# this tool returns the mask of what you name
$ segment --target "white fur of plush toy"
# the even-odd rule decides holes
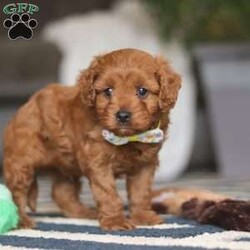
[[[48,25],[43,32],[43,38],[58,45],[63,54],[63,58],[60,69],[60,81],[64,84],[73,84],[80,71],[88,66],[93,56],[113,50],[117,49],[130,47],[145,50],[153,54],[164,54],[173,65],[173,67],[183,76],[183,86],[180,92],[177,104],[172,113],[171,121],[173,125],[170,124],[168,140],[163,146],[160,152],[160,167],[156,175],[156,180],[170,180],[175,178],[184,171],[188,163],[193,143],[195,120],[195,91],[192,77],[189,71],[189,66],[188,57],[185,52],[179,44],[175,42],[169,43],[164,48],[156,36],[156,29],[150,17],[139,1],[131,0],[133,1],[123,1],[114,6],[112,10],[104,12],[94,12],[83,15],[71,16]]]

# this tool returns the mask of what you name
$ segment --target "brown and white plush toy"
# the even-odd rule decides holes
[[[152,192],[152,208],[159,213],[166,213],[173,214],[197,221],[204,224],[212,224],[230,230],[245,231],[250,232],[250,201],[243,200],[239,200],[231,198],[208,191],[202,190],[170,188],[166,188]]]

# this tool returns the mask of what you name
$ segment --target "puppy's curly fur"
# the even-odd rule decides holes
[[[134,142],[121,146],[115,146],[104,140],[101,133],[104,128],[109,130],[120,136],[136,134],[156,127],[160,120],[161,129],[166,133],[169,122],[169,112],[176,102],[178,91],[180,87],[180,76],[172,70],[168,63],[161,57],[153,57],[145,52],[133,49],[122,49],[97,57],[86,70],[82,72],[75,86],[68,87],[52,84],[33,95],[30,99],[17,113],[8,125],[4,134],[4,174],[6,183],[12,192],[14,200],[18,207],[20,218],[20,226],[27,228],[35,226],[34,222],[26,213],[27,204],[34,211],[36,206],[37,186],[35,177],[38,171],[43,170],[52,172],[54,177],[52,196],[66,216],[85,218],[95,217],[95,213],[79,201],[80,183],[80,177],[85,176],[88,180],[95,200],[97,204],[99,221],[102,228],[108,230],[126,230],[135,228],[135,225],[144,224],[151,225],[161,223],[161,219],[151,208],[151,186],[155,170],[158,164],[158,152],[162,144],[146,144]],[[123,206],[115,186],[115,177],[125,176],[130,204],[130,215],[127,219],[123,213]],[[130,113],[131,119],[124,122],[118,121],[116,113],[122,110]],[[143,87],[142,95],[137,91]]]

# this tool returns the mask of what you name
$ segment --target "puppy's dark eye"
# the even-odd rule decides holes
[[[107,97],[111,97],[112,95],[113,89],[111,88],[106,88],[104,91],[104,95]]]
[[[142,87],[141,87],[137,89],[137,95],[142,98],[146,97],[148,94],[148,90],[146,88]]]

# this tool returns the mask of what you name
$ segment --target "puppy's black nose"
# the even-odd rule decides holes
[[[131,112],[125,110],[121,110],[116,113],[116,117],[117,121],[119,121],[121,123],[125,123],[129,121],[131,117]]]

